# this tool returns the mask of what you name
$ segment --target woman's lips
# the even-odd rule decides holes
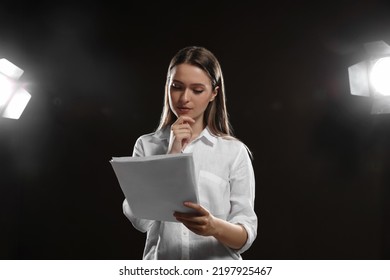
[[[180,113],[188,113],[191,109],[192,108],[184,107],[179,107],[177,108]]]

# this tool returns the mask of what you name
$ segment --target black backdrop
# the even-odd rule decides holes
[[[136,137],[156,129],[161,111],[166,71],[170,59],[178,49],[190,45],[202,45],[213,51],[220,61],[224,72],[229,111],[236,136],[244,141],[253,151],[256,180],[256,208],[259,218],[258,237],[251,249],[242,256],[247,259],[387,259],[390,255],[389,192],[390,116],[370,115],[371,100],[349,95],[347,67],[365,58],[362,43],[379,40],[390,42],[390,9],[383,0],[329,2],[305,1],[245,2],[217,1],[118,3],[114,1],[82,3],[33,1],[35,3],[9,2],[0,6],[0,57],[6,58],[26,71],[21,80],[33,97],[19,121],[0,118],[0,259],[139,259],[142,255],[145,236],[135,230],[122,214],[123,196],[109,163],[111,157],[131,154]]]

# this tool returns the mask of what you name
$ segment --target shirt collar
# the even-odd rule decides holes
[[[213,146],[215,144],[217,140],[216,136],[211,133],[208,127],[206,127],[201,133],[198,138],[199,139],[200,139],[211,146]]]
[[[194,141],[201,140],[207,144],[208,144],[212,146],[216,143],[217,139],[217,137],[211,133],[208,127],[206,127]],[[157,139],[165,140],[169,141],[170,133],[170,127],[168,126],[164,128],[164,129],[156,131],[153,136],[154,137],[159,138]]]

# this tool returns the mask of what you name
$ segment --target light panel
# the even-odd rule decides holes
[[[2,58],[4,59],[0,59],[0,116],[7,118],[15,119],[19,119],[31,97],[31,96],[25,89],[21,88],[17,80],[21,77],[24,71],[6,59]]]
[[[21,88],[21,89],[17,90],[12,97],[3,113],[3,117],[14,119],[19,119],[24,110],[28,103],[31,97],[31,95],[25,90]]]
[[[370,81],[374,90],[378,93],[384,96],[390,96],[390,57],[384,57],[386,58],[381,58],[376,61],[372,67],[370,74]]]
[[[3,59],[0,59],[0,72],[12,79],[16,79],[15,80],[19,79],[22,75],[24,71],[6,59],[5,58],[1,58]]]
[[[390,114],[390,46],[382,41],[376,41],[374,42],[365,43],[364,46],[367,56],[364,60],[351,66],[348,68],[350,91],[352,95],[363,96],[372,99],[371,114]]]
[[[15,88],[15,87],[11,80],[5,76],[1,74],[0,75],[0,109],[7,104]]]

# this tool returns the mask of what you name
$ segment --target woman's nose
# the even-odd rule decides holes
[[[190,94],[189,89],[185,89],[182,93],[180,97],[181,101],[184,102],[188,102],[189,100],[189,98]]]

